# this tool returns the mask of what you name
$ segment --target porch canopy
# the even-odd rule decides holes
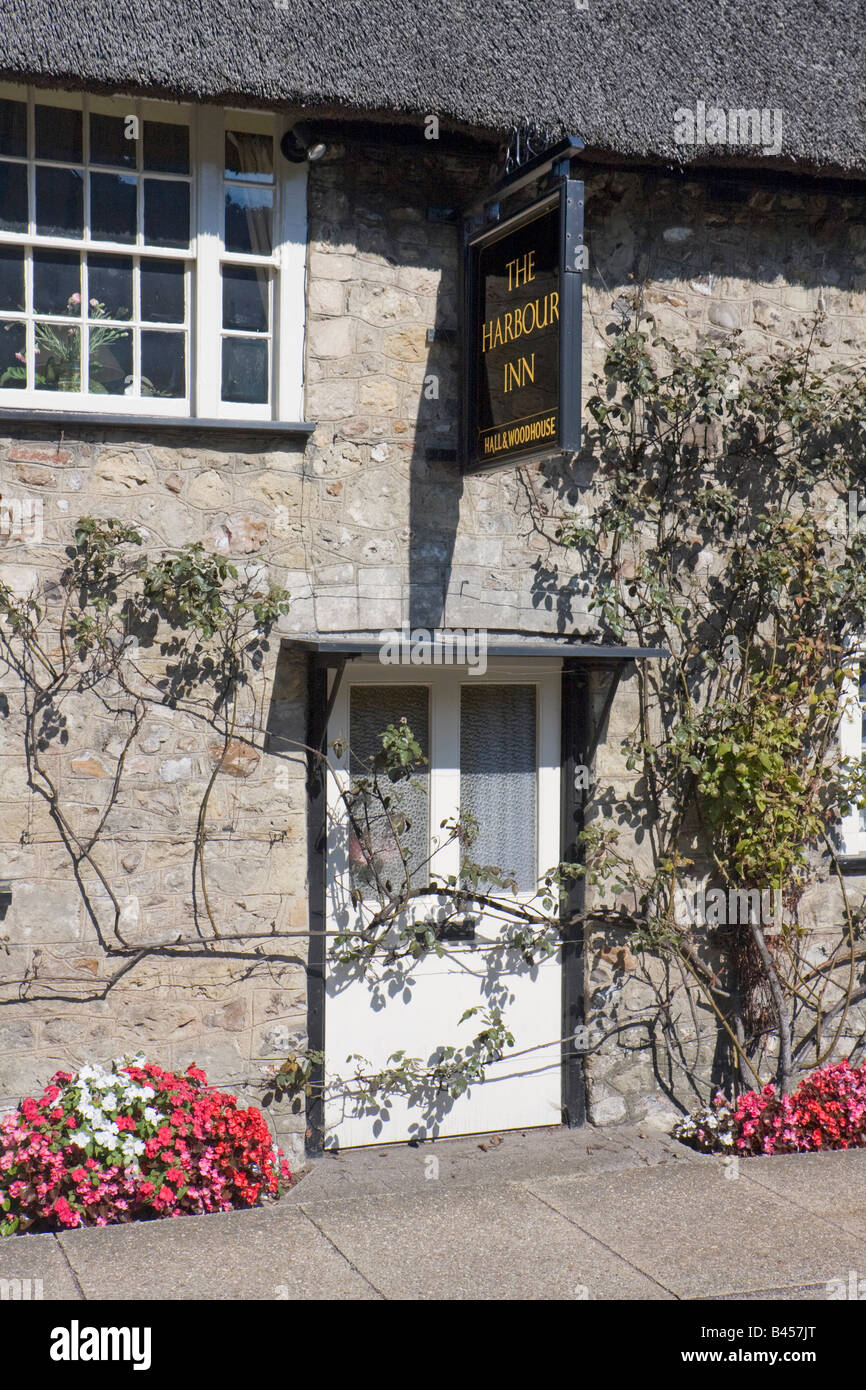
[[[376,634],[366,634],[289,638],[292,644],[315,654],[323,665],[339,665],[344,661],[378,653],[386,646],[397,646],[405,653],[405,664],[467,664],[455,660],[454,655],[462,641],[464,653],[467,643],[477,644],[478,637],[484,636],[484,649],[488,657],[497,659],[526,657],[576,659],[586,662],[622,662],[669,657],[669,652],[663,648],[619,646],[577,642],[564,637],[543,637],[521,638],[513,634],[491,634],[482,629],[411,629],[408,624],[398,629],[383,630]],[[415,663],[410,660],[412,650],[423,656],[425,660]],[[477,645],[472,645],[473,652],[478,650]]]

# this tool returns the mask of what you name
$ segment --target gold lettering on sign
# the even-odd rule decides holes
[[[535,376],[535,353],[533,352],[530,359],[523,356],[516,361],[509,361],[504,364],[504,392],[508,394],[515,386],[520,387],[525,385],[527,381],[534,384]]]
[[[524,255],[506,263],[506,267],[508,274],[508,288],[511,290],[531,281],[535,278],[535,251],[531,250]]]
[[[559,293],[554,289],[544,296],[527,302],[524,306],[507,310],[501,315],[482,324],[482,353],[485,354],[494,349],[537,331],[541,331],[557,322],[559,318]]]

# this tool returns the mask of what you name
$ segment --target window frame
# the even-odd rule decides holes
[[[57,251],[183,261],[187,265],[185,318],[187,395],[183,398],[120,395],[10,387],[0,391],[0,411],[24,409],[42,413],[162,417],[170,419],[276,423],[303,420],[307,216],[306,201],[307,166],[291,164],[280,155],[280,140],[292,121],[279,113],[120,96],[112,97],[67,89],[43,89],[2,81],[0,97],[27,102],[28,154],[8,159],[31,168],[47,163],[59,168],[83,168],[85,228],[89,203],[89,113],[137,117],[139,139],[146,119],[188,124],[190,133],[190,249],[154,247],[82,237],[41,236],[35,232],[35,176],[28,175],[28,231],[23,233],[0,231],[0,245]],[[270,274],[269,402],[259,404],[222,401],[222,267],[227,264],[266,267]],[[267,257],[227,251],[224,236],[225,176],[225,130],[267,127],[273,131],[274,185],[273,251]],[[38,103],[82,112],[83,139],[82,164],[36,159],[33,141],[34,107]],[[25,323],[27,352],[33,354],[35,321],[64,316],[35,314],[30,293],[30,313],[17,317],[11,310],[1,321]],[[113,173],[133,172],[126,166],[110,167]],[[87,318],[64,320],[84,328]],[[224,336],[245,336],[229,329]],[[130,319],[138,329],[150,327]],[[146,172],[137,168],[139,182]]]
[[[490,658],[484,675],[472,674],[463,666],[417,666],[380,664],[376,657],[364,656],[343,673],[328,726],[328,746],[335,740],[343,742],[340,758],[330,752],[334,776],[328,780],[328,817],[332,832],[328,839],[329,883],[339,894],[350,891],[348,864],[348,824],[340,793],[350,785],[349,765],[350,691],[353,685],[424,685],[430,688],[429,817],[431,850],[442,820],[453,815],[460,802],[460,690],[463,685],[533,685],[536,689],[536,880],[559,861],[561,774],[561,660],[554,658]],[[429,869],[443,876],[459,872],[460,847],[454,843],[433,849]],[[542,895],[541,887],[508,895],[518,903],[531,903]]]
[[[842,685],[840,697],[841,711],[838,736],[840,755],[853,761],[862,761],[864,754],[863,731],[863,716],[866,704],[860,694],[860,680],[862,663],[866,655],[858,651],[847,658],[851,664],[852,675],[846,677]],[[843,855],[849,857],[866,855],[866,812],[855,807],[840,820],[839,833]]]

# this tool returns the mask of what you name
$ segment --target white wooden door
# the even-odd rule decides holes
[[[339,1147],[552,1124],[561,1120],[561,960],[558,952],[530,968],[513,949],[502,949],[508,922],[473,905],[474,941],[449,945],[448,955],[378,967],[374,979],[364,978],[354,966],[337,964],[328,951],[325,1029],[326,1147]],[[430,765],[411,794],[415,856],[430,853],[429,868],[443,875],[459,871],[460,850],[439,827],[443,821],[470,809],[483,829],[470,857],[518,873],[519,901],[538,902],[538,877],[558,861],[560,816],[560,663],[526,659],[491,664],[483,677],[456,668],[417,669],[360,661],[348,665],[331,716],[328,741],[342,746],[329,787],[327,929],[332,932],[356,919],[351,900],[353,842],[339,788],[347,786],[358,758],[370,755],[375,735],[404,714],[423,746]],[[339,1093],[356,1071],[350,1055],[366,1058],[371,1072],[383,1069],[394,1052],[429,1061],[441,1044],[466,1047],[483,1025],[480,1016],[458,1023],[465,1009],[500,1007],[515,1045],[458,1099],[428,1091],[414,1097],[390,1096],[373,1106]],[[411,921],[430,919],[443,909],[445,900],[427,897],[414,901]]]

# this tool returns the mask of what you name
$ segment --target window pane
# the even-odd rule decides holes
[[[81,309],[81,279],[80,256],[76,253],[51,250],[43,251],[35,250],[33,254],[33,280],[34,308],[36,313],[51,315],[70,315],[79,317]]]
[[[224,338],[222,349],[222,400],[227,402],[250,403],[268,403],[268,341],[260,339]]]
[[[124,116],[113,116],[94,113],[90,115],[90,164],[104,164],[136,168],[136,140],[126,136],[127,124]]]
[[[82,163],[82,113],[71,108],[35,105],[35,158],[70,163]]]
[[[26,158],[26,118],[27,110],[26,103],[0,98],[0,153]]]
[[[467,855],[474,863],[495,866],[516,877],[520,891],[533,891],[537,885],[536,848],[536,689],[528,685],[465,686],[461,686],[460,744],[461,756],[460,795],[461,816],[470,813],[479,824],[479,835]]]
[[[0,389],[22,389],[26,386],[25,345],[25,324],[12,322],[3,324],[0,328]]]
[[[427,687],[413,684],[409,686],[352,686],[350,693],[350,776],[370,775],[369,760],[381,751],[380,736],[389,724],[398,724],[405,718],[425,756],[429,760],[429,692]],[[371,855],[380,875],[390,877],[397,888],[404,882],[404,873],[391,827],[378,799],[359,797],[351,809],[356,824],[350,831],[350,870],[353,884],[375,884]],[[402,816],[408,823],[397,835],[408,855],[409,872],[417,868],[424,879],[427,875],[430,844],[429,815],[429,765],[425,763],[413,773],[411,781],[391,784],[385,779],[386,794],[392,797],[391,817]]]
[[[223,271],[223,328],[268,332],[268,309],[269,277],[266,272],[250,267],[224,266]]]
[[[88,313],[91,318],[131,319],[132,315],[133,295],[133,263],[131,257],[91,254],[88,258],[88,292],[89,298]]]
[[[144,141],[143,160],[145,169],[159,172],[185,174],[189,172],[189,127],[184,125],[151,121],[144,121],[143,126]]]
[[[83,233],[83,190],[82,175],[77,171],[44,167],[36,167],[36,211],[37,231],[43,235],[81,237]]]
[[[119,395],[132,392],[133,370],[133,330],[122,330],[92,324],[88,332],[89,354],[89,393]]]
[[[185,370],[185,335],[181,333],[164,333],[145,330],[141,334],[142,395],[149,396],[153,395],[174,398],[183,398],[186,393]]]
[[[149,245],[184,248],[189,246],[190,210],[190,189],[188,183],[149,179],[144,181],[144,238]]]
[[[141,319],[148,322],[183,322],[185,317],[185,262],[143,259],[141,263]]]
[[[0,162],[0,229],[13,232],[28,232],[27,182],[27,166],[4,162]]]
[[[273,182],[273,141],[271,137],[259,134],[245,132],[227,131],[225,138],[225,172],[227,178],[240,178],[253,182]]]
[[[80,328],[61,325],[37,323],[35,329],[37,352],[35,370],[35,385],[37,390],[66,391],[80,391]]]
[[[0,310],[5,311],[24,310],[25,305],[24,272],[24,248],[10,247],[0,247]]]
[[[96,240],[107,240],[125,243],[135,241],[137,232],[137,180],[134,175],[102,173],[91,173],[90,178],[91,206],[91,237]]]
[[[272,214],[273,192],[271,188],[251,188],[238,186],[226,189],[225,234],[226,249],[235,252],[269,255],[272,251]]]

